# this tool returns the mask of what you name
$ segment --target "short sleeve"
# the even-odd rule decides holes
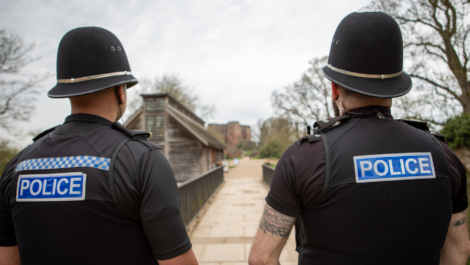
[[[453,214],[458,213],[464,211],[468,206],[467,186],[466,171],[464,166],[460,160],[457,156],[447,144],[440,142],[443,148],[448,162],[454,194],[453,195]]]
[[[312,143],[306,142],[300,145],[294,143],[284,152],[277,164],[274,173],[269,193],[266,199],[267,204],[276,210],[286,215],[297,217],[300,213],[302,208],[308,208],[313,206],[316,202],[323,188],[325,167],[325,160],[323,143],[321,141]]]
[[[13,223],[11,214],[9,210],[8,203],[10,192],[10,188],[11,178],[14,172],[15,165],[17,164],[18,156],[15,156],[8,164],[2,174],[2,178],[0,180],[0,246],[4,247],[9,246],[17,246],[15,231]]]
[[[270,190],[266,198],[266,203],[279,212],[289,216],[296,217],[300,214],[300,200],[296,192],[295,187],[295,170],[292,163],[290,156],[292,145],[283,154],[278,162],[274,171],[273,178],[271,184]]]
[[[168,161],[160,149],[156,149],[148,152],[143,156],[139,166],[141,181],[140,190],[141,198],[140,217],[143,228],[156,258],[162,260],[173,258],[182,254],[191,249],[191,243],[180,213],[179,194],[175,177],[172,169]]]

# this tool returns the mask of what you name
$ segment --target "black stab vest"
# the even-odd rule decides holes
[[[26,265],[33,264],[111,264],[115,265],[136,264],[158,264],[153,254],[140,222],[125,215],[120,209],[115,196],[113,179],[110,173],[113,169],[113,160],[124,143],[134,138],[133,132],[118,126],[117,130],[112,128],[87,133],[81,136],[75,135],[56,135],[49,133],[24,150],[19,162],[37,158],[88,156],[111,158],[111,164],[109,170],[104,170],[90,167],[62,168],[39,170],[30,169],[16,172],[11,180],[9,206],[13,221],[22,264]],[[78,172],[86,174],[86,184],[85,199],[80,201],[42,201],[38,202],[24,201],[17,201],[18,179],[20,175],[49,174],[61,174],[70,172]],[[62,192],[69,186],[63,186]],[[33,191],[38,188],[38,182]]]
[[[452,213],[452,190],[447,160],[439,142],[431,133],[418,129],[398,120],[372,118],[344,119],[340,125],[332,127],[320,133],[325,147],[326,165],[325,185],[319,201],[310,209],[302,209],[301,216],[302,228],[302,246],[299,256],[299,264],[379,264],[383,265],[392,264],[439,264],[440,252],[445,240]],[[436,178],[357,183],[354,156],[412,153],[431,152]]]

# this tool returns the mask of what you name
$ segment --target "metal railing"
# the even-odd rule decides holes
[[[273,168],[268,164],[264,164],[262,165],[263,171],[263,179],[270,187],[271,185],[271,184],[274,172],[274,168]]]
[[[214,169],[207,172],[197,177],[188,180],[178,185],[180,202],[180,207],[181,213],[185,226],[188,226],[193,218],[197,215],[205,203],[211,196],[224,180],[223,166],[219,166]]]

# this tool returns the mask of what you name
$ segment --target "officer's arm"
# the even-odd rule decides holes
[[[198,263],[194,253],[192,249],[190,249],[190,250],[178,256],[171,259],[165,260],[158,260],[158,263],[161,265],[178,265],[182,264],[189,265],[197,265]]]
[[[5,265],[21,265],[19,253],[18,246],[12,246],[10,247],[0,247],[0,264]]]
[[[466,222],[466,211],[460,212],[462,213],[453,214],[449,227],[446,239],[443,247],[441,251],[440,265],[453,265],[466,264],[467,259],[470,254],[470,244]]]
[[[260,264],[280,264],[279,259],[281,252],[285,245],[295,222],[296,218],[281,213],[266,204],[263,216],[250,253],[249,260],[249,265]]]

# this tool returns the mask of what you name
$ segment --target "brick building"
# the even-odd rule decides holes
[[[217,132],[225,142],[227,147],[227,157],[231,158],[240,156],[240,152],[237,149],[237,143],[241,140],[251,141],[251,127],[249,126],[239,124],[239,122],[235,121],[234,122],[230,122],[226,124],[209,124],[207,129]]]

